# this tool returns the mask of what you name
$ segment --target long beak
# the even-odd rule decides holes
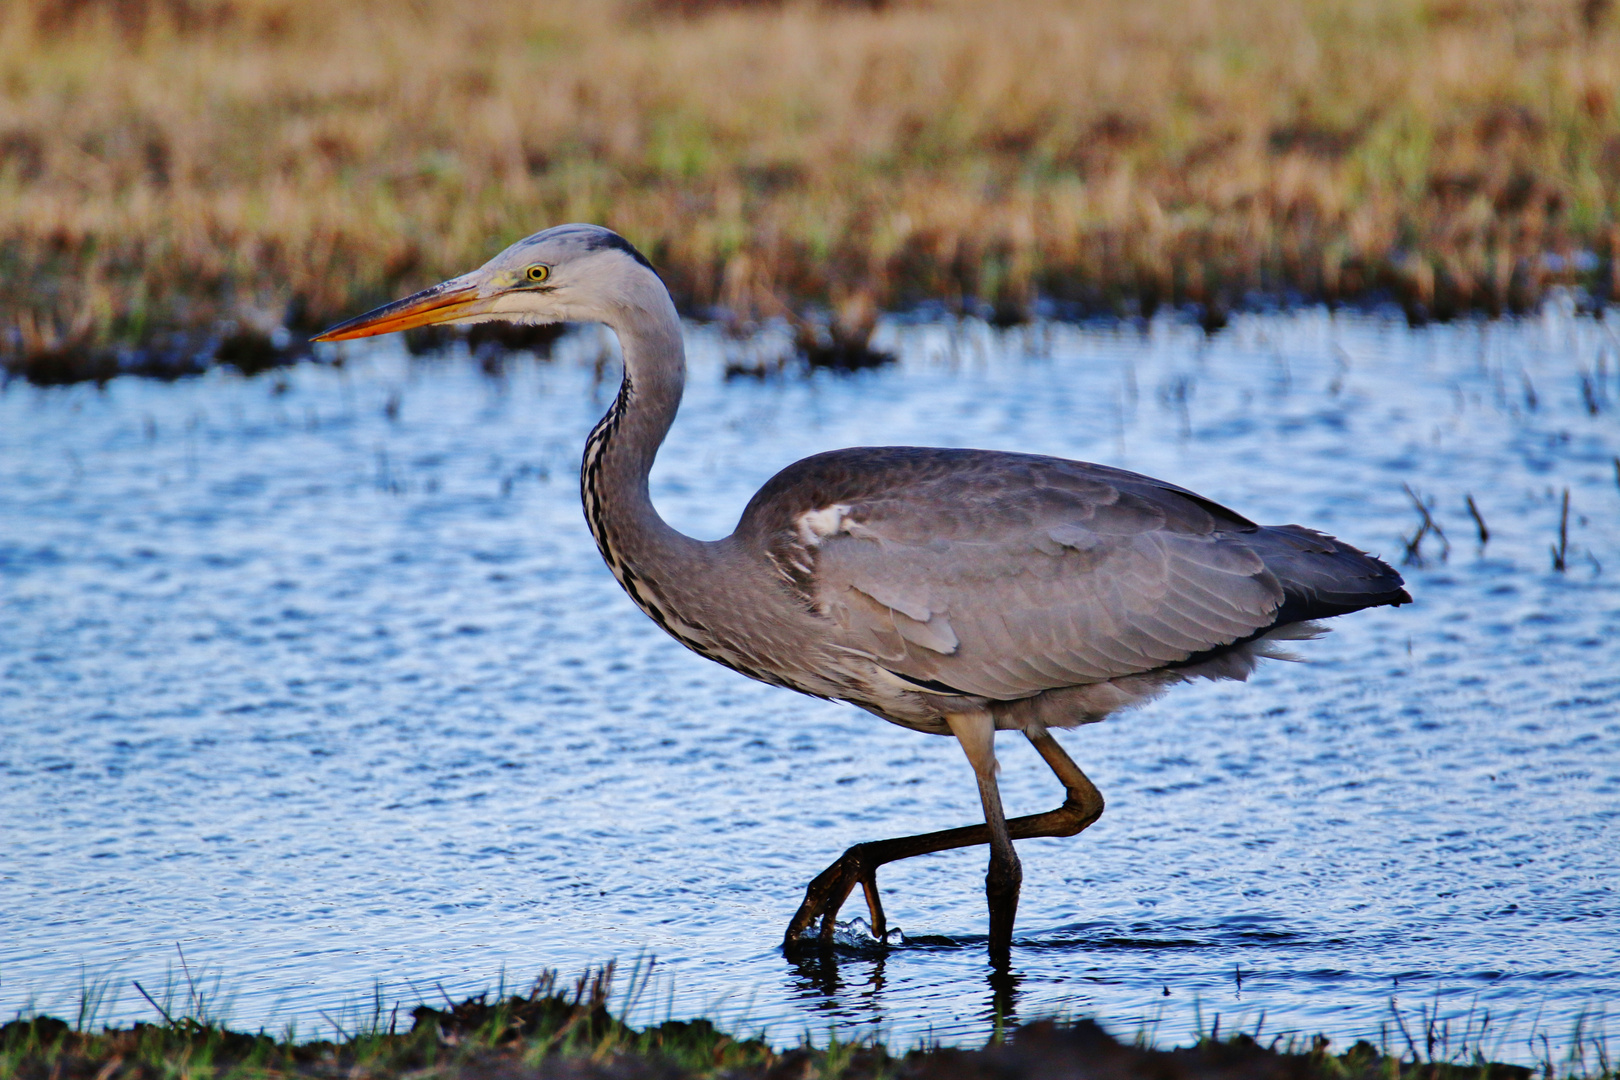
[[[420,326],[446,323],[487,311],[492,298],[480,298],[477,282],[461,277],[452,279],[333,326],[313,338],[314,341],[332,341],[352,339],[405,330]]]

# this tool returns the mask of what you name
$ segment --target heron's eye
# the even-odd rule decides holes
[[[531,283],[537,284],[546,281],[549,276],[549,267],[542,264],[536,264],[528,267],[526,274],[527,280]]]

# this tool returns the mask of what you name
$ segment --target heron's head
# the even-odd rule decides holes
[[[423,326],[498,321],[533,324],[573,321],[615,322],[615,313],[630,308],[669,304],[668,295],[648,261],[625,239],[608,229],[586,223],[557,226],[517,242],[477,269],[329,328],[313,340],[332,341],[370,336]]]

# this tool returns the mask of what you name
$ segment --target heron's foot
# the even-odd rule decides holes
[[[871,934],[880,942],[885,939],[887,928],[876,880],[877,862],[869,845],[858,844],[848,849],[840,858],[809,883],[804,900],[788,926],[783,947],[790,952],[803,946],[805,933],[820,919],[820,925],[816,935],[819,947],[830,948],[833,944],[838,912],[857,884],[861,886],[869,909]]]

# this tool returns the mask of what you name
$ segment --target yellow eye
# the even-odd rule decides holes
[[[537,284],[546,281],[549,275],[549,267],[542,264],[536,264],[529,267],[526,272],[527,281]]]

